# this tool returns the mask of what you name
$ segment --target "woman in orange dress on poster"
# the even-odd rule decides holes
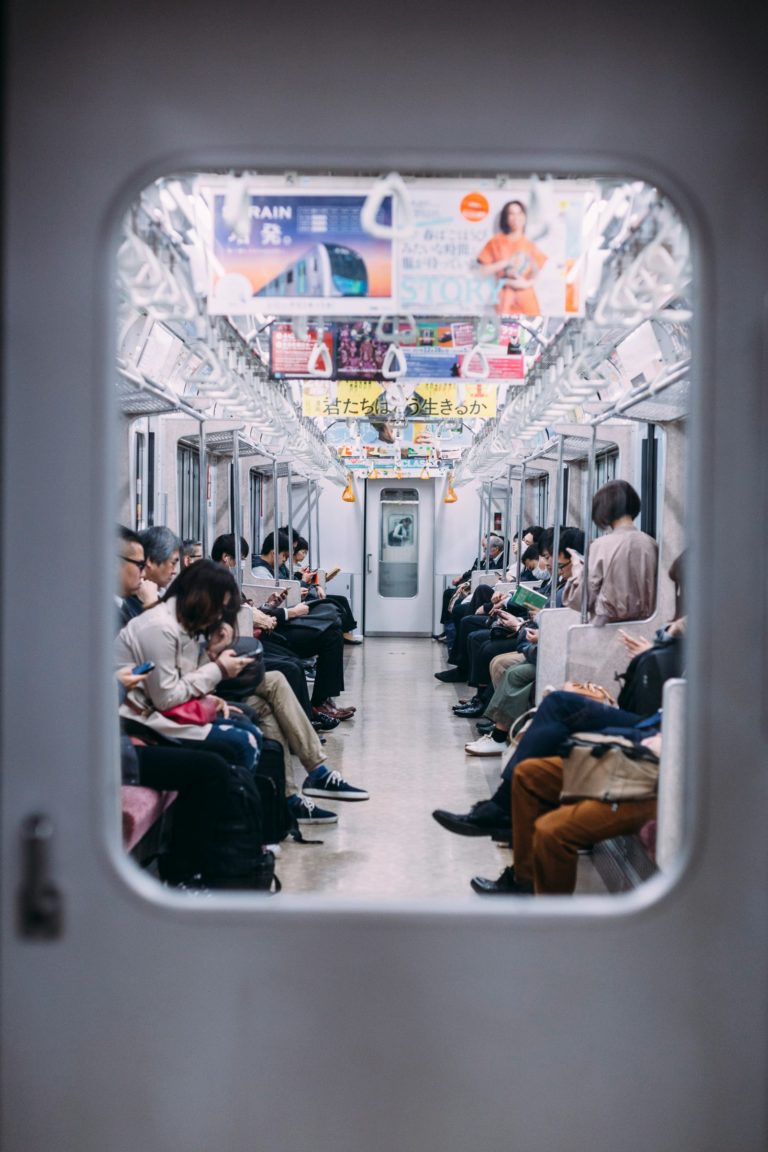
[[[506,202],[501,211],[499,224],[500,230],[489,239],[477,257],[478,263],[492,267],[501,284],[495,309],[502,315],[540,315],[541,311],[536,293],[532,285],[537,274],[548,258],[536,245],[525,236],[527,213],[525,206],[519,199]]]

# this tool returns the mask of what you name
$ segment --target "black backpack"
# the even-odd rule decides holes
[[[651,716],[661,708],[663,688],[665,681],[682,675],[683,659],[682,642],[680,638],[670,638],[655,644],[651,649],[640,653],[631,660],[624,674],[616,676],[622,685],[617,701],[619,708],[632,712],[642,717]]]
[[[278,741],[263,736],[262,747],[254,778],[259,793],[262,806],[262,825],[265,844],[277,844],[286,838],[288,834],[298,831],[298,825],[287,804],[284,758],[283,747]]]
[[[269,809],[273,801],[275,786],[272,780],[264,776],[256,778],[250,771],[238,765],[231,765],[227,792],[220,816],[213,828],[204,854],[202,877],[204,884],[211,888],[280,891],[281,885],[275,873],[275,857],[272,851],[265,849],[264,844],[275,842],[266,835],[272,830],[266,826],[271,816]],[[266,803],[261,798],[264,792]]]

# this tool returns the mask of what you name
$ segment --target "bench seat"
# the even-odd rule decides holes
[[[136,846],[177,797],[177,791],[158,791],[138,785],[121,785],[122,801],[122,831],[124,848],[129,852]]]

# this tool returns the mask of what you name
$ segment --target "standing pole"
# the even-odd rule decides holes
[[[232,479],[232,514],[236,561],[236,577],[239,590],[242,591],[242,582],[243,578],[242,567],[241,543],[240,505],[239,442],[238,431],[236,428],[233,432]]]
[[[202,553],[205,557],[208,553],[207,506],[207,458],[204,421],[200,420],[199,473],[198,495],[199,503],[199,519],[198,526]]]
[[[520,584],[523,527],[525,488],[526,470],[526,465],[523,461],[521,468],[520,495],[519,494],[517,531],[518,537],[517,564],[516,581],[518,585]]]
[[[273,533],[274,555],[274,569],[273,574],[276,585],[279,579],[279,553],[278,549],[279,521],[278,515],[279,511],[278,484],[278,467],[277,460],[273,458]]]
[[[487,524],[486,539],[485,569],[487,573],[490,569],[490,541],[492,525],[492,503],[493,481],[491,480],[488,485],[488,504],[486,524]]]
[[[511,510],[512,488],[512,465],[508,467],[504,525],[505,541],[504,568],[508,568],[510,561],[510,552],[512,535],[511,530]]]
[[[589,455],[587,483],[585,495],[583,516],[584,532],[584,548],[583,581],[581,601],[581,623],[588,623],[588,591],[590,542],[592,530],[591,515],[591,507],[594,491],[596,464],[596,425],[592,425],[592,434]]]
[[[556,596],[559,577],[559,570],[557,566],[559,554],[559,545],[562,514],[563,477],[564,435],[559,436],[558,450],[555,501],[554,532],[552,550],[552,560],[553,568],[550,591],[550,608],[556,607]]]

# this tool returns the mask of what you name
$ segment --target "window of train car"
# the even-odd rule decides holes
[[[692,267],[690,233],[671,199],[642,180],[594,175],[361,173],[229,172],[171,173],[139,191],[123,220],[115,261],[118,303],[115,383],[119,426],[117,531],[123,851],[159,882],[183,895],[230,888],[346,898],[480,902],[489,897],[602,894],[611,899],[674,870],[684,842],[684,600],[686,424],[691,363]],[[364,635],[372,597],[388,630]],[[434,604],[413,619],[426,589]]]

